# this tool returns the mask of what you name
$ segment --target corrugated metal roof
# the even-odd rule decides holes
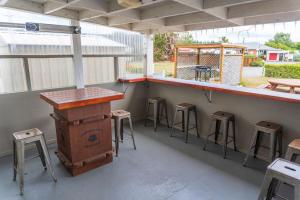
[[[18,33],[14,32],[0,32],[0,41],[1,41],[9,45],[37,45],[58,46],[70,46],[71,44],[71,39],[69,35],[59,34],[50,34],[30,33],[26,33],[22,32]],[[119,43],[99,35],[82,35],[82,46],[97,46],[118,47],[126,47],[126,45]]]

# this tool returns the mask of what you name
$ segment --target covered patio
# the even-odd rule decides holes
[[[163,32],[202,30],[247,25],[296,21],[300,19],[300,4],[298,0],[162,0],[131,1],[133,7],[125,7],[126,1],[106,0],[0,0],[0,5],[5,8],[67,19],[71,23],[51,24],[43,23],[42,17],[28,23],[22,21],[0,22],[0,28],[36,34],[52,33],[69,38],[71,42],[60,42],[59,46],[64,46],[66,50],[45,55],[30,46],[31,54],[14,51],[16,41],[11,41],[10,52],[1,54],[0,61],[14,60],[22,67],[3,76],[17,74],[21,71],[24,77],[21,82],[13,83],[11,87],[4,85],[0,95],[0,199],[116,199],[184,199],[223,200],[257,199],[263,182],[267,167],[273,160],[266,159],[269,155],[269,150],[260,149],[256,159],[250,157],[246,166],[242,164],[248,151],[257,122],[264,121],[279,124],[282,128],[282,154],[283,158],[290,142],[300,137],[299,123],[300,95],[247,88],[232,85],[154,76],[153,53],[153,34]],[[13,182],[13,133],[38,127],[42,131],[49,149],[52,165],[57,181],[53,182],[48,172],[44,171],[39,159],[26,161],[24,175],[24,192],[22,197],[18,186],[19,178]],[[167,127],[167,122],[161,120],[155,132],[152,123],[144,126],[148,103],[153,101],[154,96],[166,101],[167,110],[165,115],[169,116],[170,127],[179,104],[185,103],[194,106],[197,118],[193,116],[189,119],[198,123],[198,139],[196,130],[188,130],[189,126],[175,127],[173,137],[169,137],[172,129]],[[234,114],[237,152],[232,144],[228,145],[227,156],[224,160],[222,141],[217,144],[210,140],[205,152],[203,148],[210,130],[212,114],[218,111]],[[76,151],[80,148],[69,148],[76,153],[72,154],[65,149],[61,149],[62,144],[77,134],[71,134],[66,137],[62,134],[64,128],[80,127],[86,123],[94,123],[94,120],[102,124],[96,124],[96,128],[106,133],[105,139],[96,132],[94,127],[84,133],[79,131],[78,135],[88,135],[87,140],[81,143],[88,149],[105,143],[106,151],[83,159],[75,159],[94,154],[88,151]],[[118,157],[115,143],[120,135],[115,133],[116,122],[113,114],[113,110],[124,110],[129,112],[133,122],[136,150],[133,149],[131,138],[125,138],[124,143],[120,142]],[[108,43],[97,43],[86,36],[84,22],[122,29],[113,36],[101,35]],[[275,193],[289,199],[294,199],[294,188],[284,182]],[[36,153],[33,144],[26,148],[26,158]],[[71,114],[83,107],[88,109],[77,115],[87,117],[83,119]],[[263,137],[260,144],[269,145],[269,137]],[[58,69],[65,68],[57,74],[50,70],[53,65]],[[130,132],[129,124],[124,123],[125,132]],[[43,76],[38,76],[40,72],[35,71],[40,65]],[[123,30],[136,32],[122,35]],[[104,156],[107,163],[98,160]],[[103,27],[99,27],[91,30],[96,32]],[[99,72],[97,66],[105,66]],[[187,144],[183,138],[189,136]],[[24,50],[28,44],[22,43]],[[294,165],[298,167],[296,158]],[[113,45],[108,40],[114,40]],[[19,173],[19,163],[16,168]],[[47,50],[51,50],[51,43]]]

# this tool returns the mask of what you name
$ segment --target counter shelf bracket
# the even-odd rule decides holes
[[[204,93],[204,94],[206,98],[209,103],[212,103],[212,92],[210,89],[209,91],[205,90]]]
[[[128,90],[130,85],[126,86],[124,81],[123,83],[122,81],[122,93],[125,95],[127,91]]]

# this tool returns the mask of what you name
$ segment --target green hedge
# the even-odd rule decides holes
[[[289,78],[300,79],[300,64],[266,64],[265,67],[265,75],[266,77],[283,78]]]

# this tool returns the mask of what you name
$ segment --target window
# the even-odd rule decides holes
[[[27,87],[26,80],[25,71],[23,65],[23,60],[21,59],[0,59],[0,92],[1,94],[5,93],[9,93],[22,92],[27,91]]]
[[[31,80],[32,90],[39,90],[57,88],[67,87],[74,86],[74,70],[72,58],[40,58],[36,59],[28,59],[29,66],[30,78]]]

